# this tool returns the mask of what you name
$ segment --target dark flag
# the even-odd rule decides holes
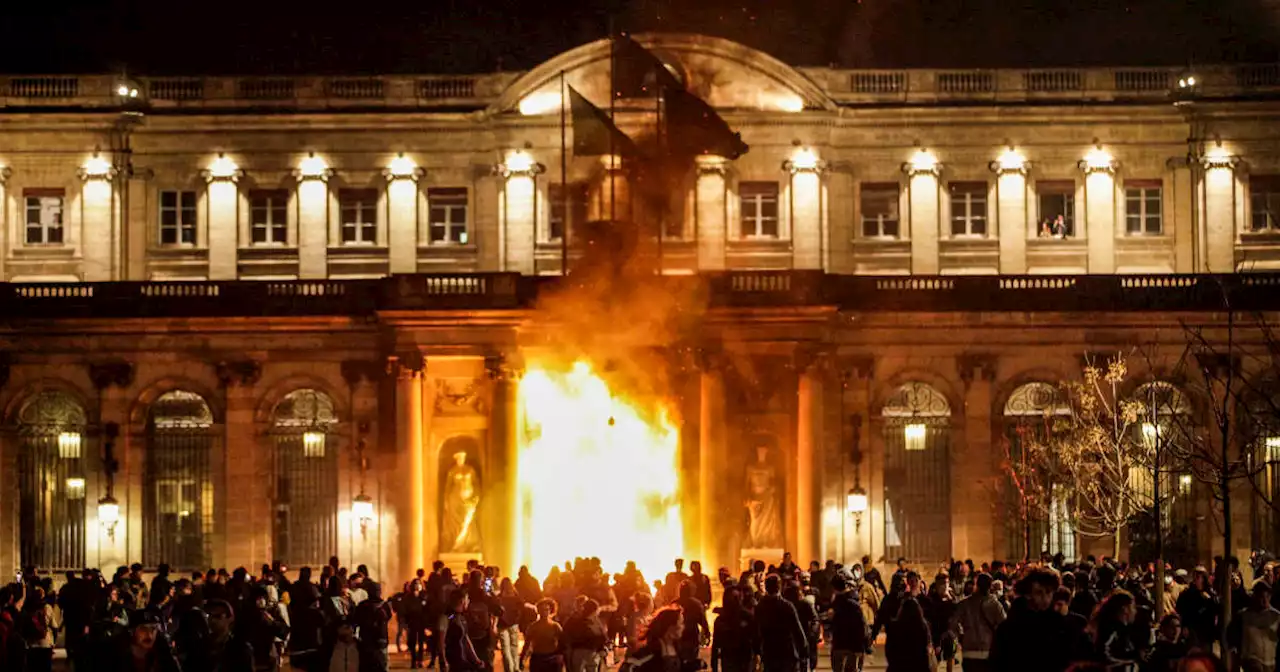
[[[666,90],[666,144],[670,153],[685,156],[714,155],[733,160],[746,153],[749,148],[742,140],[740,134],[733,131],[711,106],[695,95],[680,88]]]
[[[613,124],[608,114],[594,105],[572,87],[568,87],[573,131],[573,151],[576,156],[600,156],[612,154],[624,156],[635,156],[637,152],[634,142]]]
[[[657,57],[625,34],[612,39],[612,78],[615,98],[628,98],[655,97],[660,90],[684,88],[678,80]]]

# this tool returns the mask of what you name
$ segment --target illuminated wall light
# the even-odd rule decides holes
[[[506,178],[519,177],[532,177],[545,171],[545,167],[535,161],[533,157],[525,150],[516,150],[507,154],[503,162],[495,167],[495,172]]]
[[[120,84],[117,88],[116,92],[118,96],[125,98],[137,98],[139,93],[137,87],[132,87],[126,84]]]
[[[97,180],[110,179],[116,172],[114,166],[106,159],[102,157],[96,151],[90,158],[86,159],[79,172],[82,179],[86,180]]]
[[[63,459],[80,459],[82,452],[82,435],[77,432],[61,432],[57,438],[57,442],[59,457]]]
[[[911,176],[926,174],[931,174],[937,176],[941,171],[942,166],[935,155],[927,149],[921,148],[916,151],[908,162],[903,165],[903,171]]]
[[[796,113],[803,112],[805,108],[805,102],[803,98],[797,95],[787,93],[772,98],[772,107],[780,111],[791,113]]]
[[[68,477],[65,481],[67,499],[72,500],[82,500],[85,496],[85,479],[77,477]]]
[[[1013,147],[1009,147],[994,161],[989,166],[990,169],[998,174],[1005,174],[1014,173],[1025,174],[1029,166],[1024,156]]]
[[[235,162],[224,154],[220,153],[209,165],[202,173],[207,181],[223,180],[236,181],[243,175],[243,172]]]
[[[1219,144],[1206,151],[1202,159],[1203,167],[1208,170],[1217,169],[1232,169],[1239,163],[1239,158],[1231,154],[1220,144]]]
[[[912,451],[922,451],[926,449],[926,443],[927,429],[926,425],[919,423],[912,423],[904,426],[905,450]]]
[[[552,91],[534,92],[519,101],[518,108],[520,114],[527,116],[541,115],[560,110],[562,106],[562,97],[560,93]]]
[[[320,431],[312,430],[303,433],[302,438],[303,456],[309,458],[323,458],[325,454],[325,450],[326,438],[324,433]]]
[[[1083,160],[1078,163],[1079,168],[1087,174],[1099,172],[1112,172],[1115,167],[1115,161],[1111,154],[1100,146],[1096,146],[1087,152]]]
[[[110,538],[114,539],[116,527],[119,521],[119,505],[116,499],[109,495],[99,500],[98,505],[98,517],[99,523]]]
[[[798,147],[793,153],[790,159],[783,164],[783,169],[792,173],[809,172],[817,173],[823,171],[826,166],[826,162],[822,160],[812,148],[806,147]]]
[[[1183,495],[1190,494],[1193,480],[1191,474],[1183,474],[1179,476],[1178,485],[1179,493]]]
[[[322,181],[326,180],[334,174],[325,160],[312,153],[299,163],[296,175],[299,179],[318,179]]]
[[[417,180],[423,173],[422,169],[410,158],[401,153],[391,160],[383,175],[390,180],[406,179]]]
[[[1178,83],[1179,88],[1184,88],[1195,87],[1199,80],[1193,75],[1189,75],[1184,77],[1179,78]]]
[[[865,490],[860,487],[852,488],[847,494],[846,499],[846,509],[848,513],[858,515],[866,512],[869,504],[868,496]]]
[[[373,522],[375,515],[373,500],[362,492],[353,499],[351,510],[352,515],[359,521],[361,529],[362,536],[366,534],[369,525]]]

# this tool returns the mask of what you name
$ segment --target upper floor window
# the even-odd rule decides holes
[[[777,182],[740,182],[739,187],[741,222],[741,237],[746,238],[779,238],[779,190]]]
[[[895,183],[866,183],[861,186],[860,210],[862,226],[861,235],[867,238],[898,238],[900,229],[899,208],[899,186]]]
[[[1160,235],[1162,231],[1162,190],[1159,180],[1144,180],[1140,181],[1126,181],[1125,202],[1126,234],[1131,235]]]
[[[340,228],[341,244],[346,245],[374,245],[377,241],[377,227],[376,218],[378,195],[377,190],[367,189],[344,189],[339,192],[340,211],[341,219]]]
[[[197,225],[197,194],[193,191],[160,191],[160,202],[159,242],[163,245],[195,245]]]
[[[430,188],[427,194],[429,213],[429,244],[434,245],[465,244],[469,243],[468,218],[468,196],[466,188]]]
[[[548,191],[549,207],[549,216],[546,237],[546,241],[560,241],[568,230],[571,236],[574,228],[585,223],[587,219],[588,192],[587,185],[579,183],[571,183],[566,191],[563,184],[551,184]]]
[[[30,189],[25,192],[26,228],[25,240],[27,245],[58,245],[64,243],[63,212],[64,198],[62,189]]]
[[[252,245],[283,245],[287,243],[287,230],[288,192],[283,190],[258,190],[250,193],[250,207],[251,241]]]
[[[1280,175],[1250,175],[1249,180],[1251,215],[1251,231],[1275,231],[1280,230]]]
[[[1038,181],[1036,187],[1039,208],[1037,236],[1041,238],[1055,238],[1062,239],[1075,237],[1074,221],[1075,207],[1075,184],[1071,181]]]
[[[987,195],[988,185],[983,182],[958,182],[949,184],[951,211],[951,236],[987,236]]]

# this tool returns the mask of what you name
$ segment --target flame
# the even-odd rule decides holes
[[[578,361],[566,372],[529,362],[519,389],[519,404],[523,415],[518,472],[522,512],[518,523],[521,560],[537,578],[545,576],[552,566],[579,557],[599,557],[605,572],[620,572],[631,559],[646,576],[663,576],[673,559],[683,554],[678,458],[679,432],[665,407],[647,409],[613,392],[585,361]]]

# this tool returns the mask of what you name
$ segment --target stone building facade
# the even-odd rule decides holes
[[[440,478],[452,453],[465,452],[492,489],[479,511],[485,558],[509,565],[520,556],[509,530],[519,332],[537,319],[536,299],[582,251],[564,253],[559,236],[588,221],[639,216],[616,160],[562,155],[561,84],[608,108],[609,44],[599,41],[565,53],[528,72],[461,77],[219,78],[9,77],[0,122],[0,272],[4,307],[1,473],[0,564],[57,567],[167,561],[184,566],[231,566],[281,558],[295,564],[324,562],[331,553],[397,577],[438,554]],[[1275,129],[1280,67],[1262,66],[966,71],[854,71],[792,67],[738,44],[700,36],[651,35],[638,38],[742,134],[752,151],[733,162],[704,156],[673,189],[664,222],[661,265],[670,282],[703,283],[711,297],[700,342],[669,357],[680,393],[687,547],[717,565],[740,561],[741,471],[757,445],[769,446],[785,483],[785,545],[805,557],[985,558],[1011,553],[1001,509],[991,492],[1010,418],[1034,411],[1035,385],[1075,376],[1081,354],[1149,343],[1176,355],[1186,320],[1222,321],[1204,283],[1231,282],[1261,311],[1280,259],[1280,137]],[[614,105],[620,128],[643,141],[655,126],[654,101],[621,100]],[[1261,508],[1245,497],[1235,551],[1273,540],[1248,522]],[[1204,550],[1211,548],[1211,512],[1206,502],[1188,510]],[[844,512],[845,493],[857,486],[870,493],[868,512],[856,521]],[[111,495],[120,521],[105,525],[92,503]],[[1067,533],[1052,550],[1084,551]]]

